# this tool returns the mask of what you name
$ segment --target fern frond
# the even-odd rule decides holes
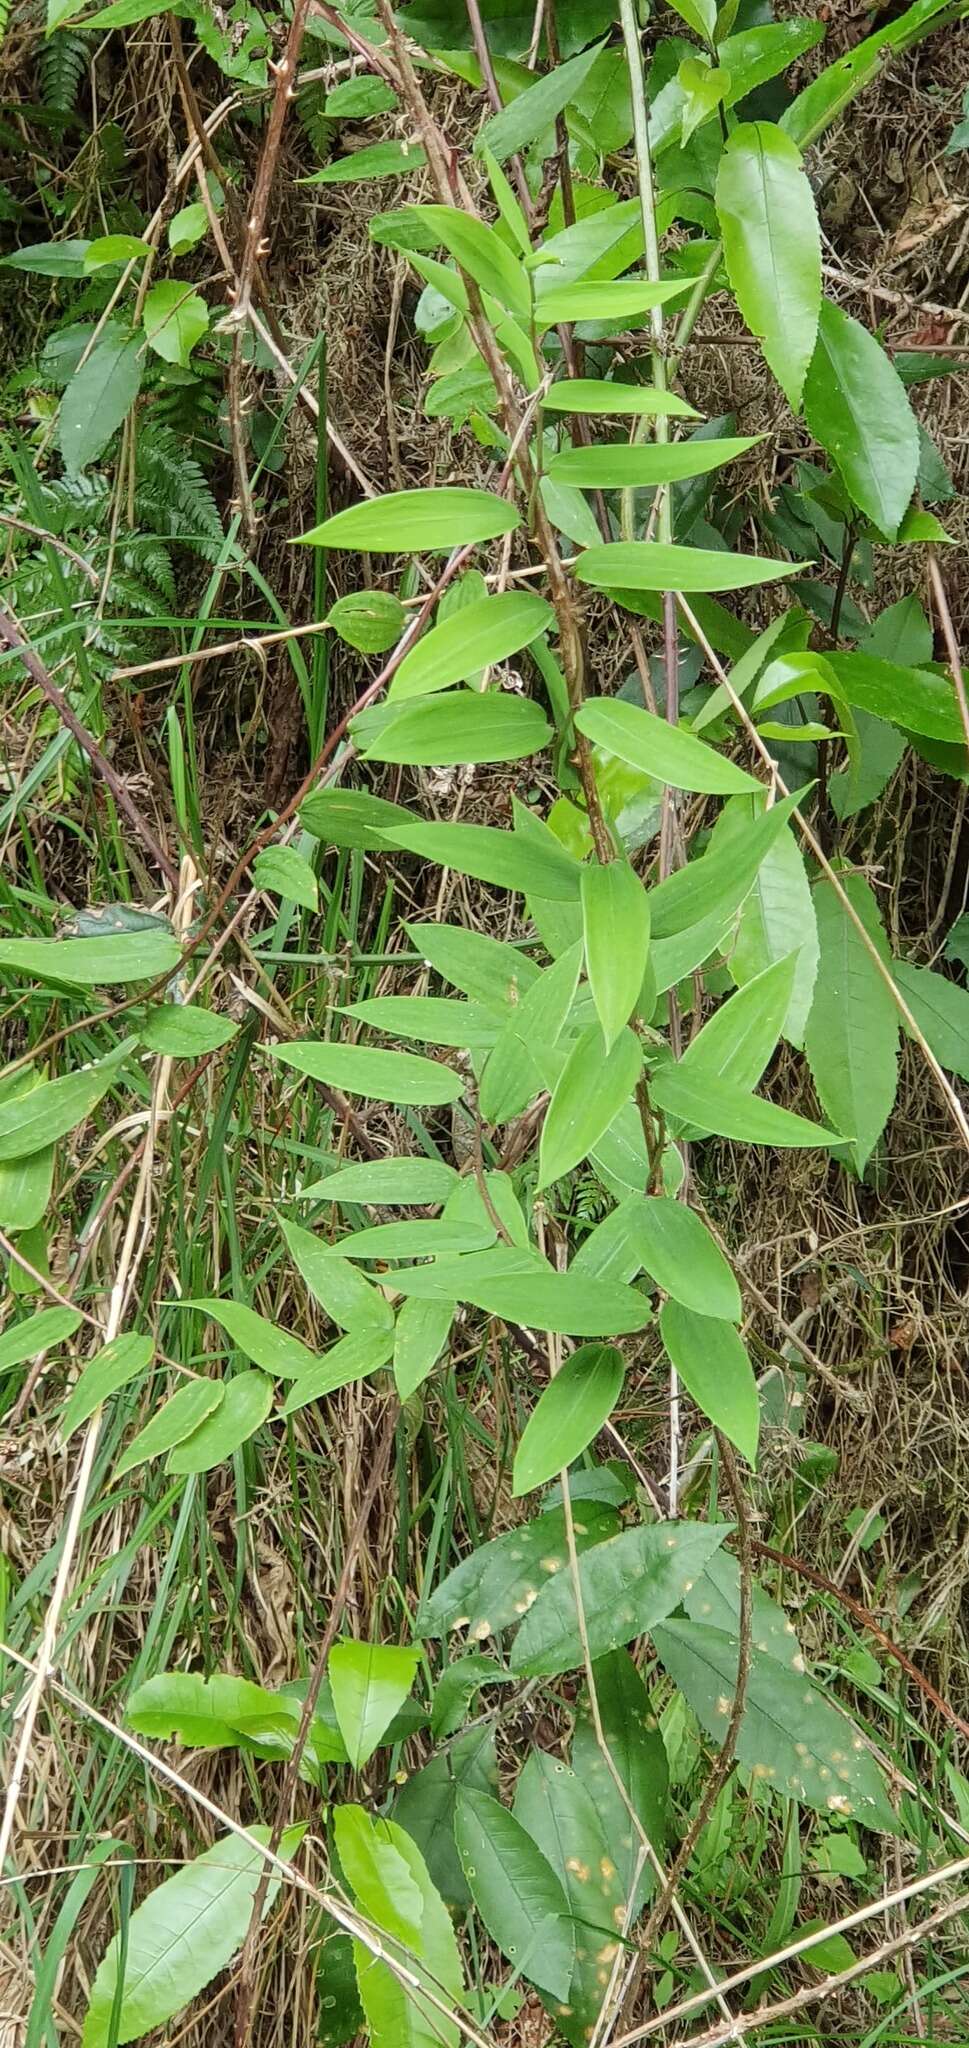
[[[91,46],[89,38],[82,33],[62,30],[46,39],[42,47],[40,59],[41,85],[43,103],[50,111],[68,114],[74,111],[83,77],[89,61]],[[0,0],[0,16],[7,1]]]

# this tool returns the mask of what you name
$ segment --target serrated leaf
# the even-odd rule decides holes
[[[805,1048],[818,1097],[824,1111],[846,1133],[857,1172],[861,1175],[893,1109],[897,1085],[898,1014],[890,993],[855,926],[831,884],[823,878],[815,886],[814,897],[820,947],[820,959],[813,1003],[806,1031]],[[889,954],[875,899],[862,875],[842,875],[842,888],[884,960],[889,964]]]
[[[660,1332],[669,1357],[690,1395],[705,1416],[734,1443],[751,1465],[756,1465],[760,1420],[760,1406],[755,1377],[747,1350],[732,1322],[702,1313],[671,1299],[664,1304],[660,1314]]]
[[[246,1304],[216,1297],[184,1298],[178,1307],[198,1310],[216,1322],[253,1364],[273,1376],[293,1379],[318,1363],[318,1355],[291,1332],[281,1329]]]
[[[113,1937],[96,1972],[83,2028],[83,2048],[108,2048],[108,2042],[128,2043],[157,2028],[188,2004],[230,1961],[244,1940],[265,1859],[258,1848],[230,1833],[152,1890],[132,1915],[125,1931],[124,1976],[116,2028],[113,2024],[122,1936]],[[303,1824],[284,1831],[277,1854],[286,1862],[293,1857],[306,1829]],[[260,1845],[269,1843],[270,1827],[254,1826],[248,1831]],[[266,1893],[266,1911],[272,1906],[279,1880],[273,1877]]]
[[[374,1752],[414,1684],[420,1653],[412,1648],[347,1640],[335,1644],[329,1655],[328,1672],[335,1714],[351,1765],[359,1770]]]
[[[61,401],[57,431],[58,444],[69,476],[78,476],[101,455],[137,400],[145,364],[142,341],[122,328],[108,330],[78,369],[72,374]]]
[[[833,461],[853,502],[889,540],[895,538],[915,487],[919,463],[918,429],[905,389],[885,351],[867,329],[829,301],[823,301],[817,345],[804,388],[805,417],[810,430]]]
[[[893,976],[937,1060],[943,1067],[965,1079],[969,1079],[969,992],[944,975],[905,961],[894,961]]]
[[[462,1868],[473,1901],[490,1936],[511,1964],[553,1997],[566,2001],[574,1967],[575,1939],[565,1891],[540,1849],[518,1820],[489,1795],[466,1788],[458,1796],[455,1811],[455,1837]]]
[[[488,595],[461,607],[440,621],[407,652],[390,684],[388,701],[438,692],[520,652],[542,632],[554,628],[554,613],[546,601],[533,593],[513,591]]]
[[[556,1508],[481,1545],[449,1573],[428,1599],[422,1600],[415,1622],[415,1632],[422,1637],[440,1636],[462,1626],[470,1641],[482,1641],[519,1621],[549,1575],[567,1568],[569,1554],[564,1510]],[[592,1501],[575,1504],[575,1542],[579,1552],[612,1536],[619,1525],[614,1509]]]
[[[681,1522],[655,1524],[627,1530],[582,1556],[579,1566],[579,1584],[589,1651],[594,1660],[653,1629],[681,1602],[685,1591],[728,1533],[727,1526]],[[581,1667],[583,1654],[571,1574],[563,1571],[547,1582],[530,1605],[511,1650],[511,1669],[527,1675],[550,1675]]]
[[[905,729],[955,745],[964,746],[964,734],[950,679],[926,669],[911,667],[865,652],[835,650],[826,658],[850,704]]]
[[[157,1411],[132,1441],[114,1468],[114,1477],[118,1479],[150,1458],[162,1455],[191,1435],[214,1413],[224,1400],[225,1386],[222,1381],[199,1378],[182,1385]]]
[[[371,1818],[362,1808],[343,1806],[336,1810],[334,1828],[339,1858],[367,1920],[404,1943],[410,1969],[432,1997],[423,1996],[357,1942],[353,1947],[359,1988],[373,2048],[449,2048],[458,2048],[460,2028],[440,2011],[440,2002],[463,2001],[463,1975],[455,1936],[447,1910],[432,1883],[420,1851],[405,1830],[392,1821]]]
[[[411,1054],[387,1051],[358,1044],[306,1040],[270,1047],[270,1056],[314,1080],[346,1090],[350,1094],[398,1104],[432,1105],[456,1101],[464,1091],[461,1076],[442,1064]]]
[[[663,1195],[644,1197],[626,1205],[629,1237],[641,1266],[646,1267],[655,1282],[675,1300],[702,1315],[719,1317],[739,1323],[742,1314],[740,1291],[730,1266],[699,1216],[685,1204]]]
[[[134,1333],[123,1333],[104,1346],[85,1366],[65,1404],[60,1423],[61,1441],[66,1443],[79,1426],[90,1418],[106,1399],[149,1368],[154,1354],[154,1345],[151,1336]]]
[[[278,896],[282,899],[313,911],[319,909],[319,887],[317,878],[308,860],[293,846],[266,847],[257,855],[252,868],[253,880],[258,887]]]
[[[594,1343],[580,1347],[565,1361],[540,1398],[525,1428],[515,1457],[512,1492],[516,1497],[547,1482],[579,1456],[598,1433],[618,1399],[624,1376],[623,1356],[615,1347]]]
[[[636,1036],[625,1027],[607,1052],[598,1023],[584,1032],[574,1045],[552,1093],[542,1131],[539,1156],[539,1188],[547,1187],[586,1157],[606,1131],[633,1092],[642,1072],[642,1052]]]
[[[670,786],[692,791],[725,794],[740,793],[758,788],[755,778],[694,735],[622,699],[588,699],[576,716],[576,725],[593,743]]]
[[[796,144],[775,124],[761,121],[736,126],[723,148],[716,185],[716,203],[728,276],[745,322],[761,340],[764,354],[795,412],[799,409],[806,376],[816,344],[821,303],[821,257],[820,234],[814,196]]]
[[[222,1403],[190,1435],[179,1440],[169,1453],[165,1469],[172,1474],[186,1475],[205,1472],[222,1463],[247,1441],[266,1419],[272,1406],[273,1382],[266,1374],[255,1370],[239,1373],[225,1383]]]
[[[0,969],[7,968],[41,981],[83,987],[106,986],[156,978],[172,971],[180,964],[181,948],[172,933],[161,930],[128,933],[107,938],[59,939],[0,939]]]
[[[124,1720],[135,1732],[155,1742],[176,1738],[188,1747],[213,1749],[236,1744],[247,1723],[289,1725],[293,1717],[293,1702],[282,1708],[277,1696],[257,1685],[233,1675],[217,1673],[209,1677],[193,1672],[168,1671],[158,1673],[135,1689],[128,1702]]]
[[[300,537],[303,543],[369,552],[408,553],[442,549],[498,537],[515,530],[520,523],[518,514],[511,504],[484,490],[458,487],[439,487],[391,493],[350,506]]]

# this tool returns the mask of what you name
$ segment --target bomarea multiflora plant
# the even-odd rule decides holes
[[[401,963],[449,992],[375,997],[334,1011],[329,1036],[266,1046],[265,1057],[338,1106],[370,1099],[417,1113],[458,1105],[473,1136],[461,1172],[432,1113],[426,1152],[350,1160],[285,1204],[279,1248],[339,1336],[321,1353],[238,1297],[172,1301],[162,1311],[166,1355],[198,1362],[202,1318],[219,1325],[245,1369],[170,1375],[146,1333],[115,1328],[82,1368],[61,1419],[92,1454],[106,1402],[140,1380],[148,1419],[114,1463],[114,1482],[158,1458],[174,1478],[210,1472],[254,1436],[371,1374],[414,1414],[429,1377],[445,1370],[454,1320],[492,1319],[535,1364],[536,1400],[515,1452],[513,1489],[529,1516],[413,1595],[413,1646],[335,1641],[307,1683],[273,1693],[229,1675],[160,1674],[131,1695],[126,1722],[138,1738],[237,1749],[286,1764],[318,1831],[324,1794],[331,1873],[322,1890],[289,1872],[319,1903],[321,2038],[339,2043],[365,2025],[376,2048],[483,2038],[531,1984],[569,2041],[595,2041],[617,2025],[640,1966],[682,1952],[687,2012],[720,2002],[676,1889],[732,1770],[763,1812],[816,1815],[849,1838],[901,1828],[890,1775],[840,1700],[808,1674],[791,1623],[755,1581],[743,1466],[757,1464],[762,1392],[742,1336],[742,1288],[700,1202],[689,1149],[714,1136],[768,1151],[815,1146],[862,1175],[894,1105],[900,1027],[922,1047],[964,1141],[969,1131],[945,1069],[966,1075],[969,997],[942,974],[891,959],[872,887],[837,858],[838,825],[877,797],[907,745],[965,774],[963,677],[933,660],[933,632],[915,594],[870,626],[849,600],[850,570],[876,547],[928,545],[927,576],[945,628],[938,519],[919,505],[939,467],[911,409],[899,363],[823,294],[820,235],[805,154],[890,55],[968,11],[921,0],[783,102],[780,120],[745,119],[746,99],[821,39],[817,21],[774,23],[734,0],[675,0],[690,36],[655,37],[648,80],[633,7],[560,6],[553,63],[550,12],[537,75],[523,65],[532,17],[393,14],[381,0],[374,16],[319,12],[405,112],[394,168],[425,164],[433,200],[374,217],[373,233],[402,252],[424,286],[419,321],[432,346],[430,411],[468,425],[490,485],[411,490],[352,505],[301,537],[314,546],[415,562],[333,607],[332,628],[362,652],[394,651],[321,761],[299,813],[302,840],[261,849],[254,876],[296,913],[317,906],[315,862],[335,847],[372,862],[410,855],[512,895],[521,939],[507,944],[463,924],[408,924]],[[140,1060],[209,1059],[234,1029],[170,982],[183,952],[165,921],[119,915],[109,934],[0,942],[4,971],[72,993],[108,982],[137,984],[130,1037],[53,1079],[21,1063],[0,1101],[0,1220],[37,1257],[62,1140],[108,1096],[123,1102]],[[244,1945],[242,2018],[251,2021],[253,1939],[306,1827],[240,1827],[125,1912],[92,1985],[84,2048],[135,2039],[178,2013]],[[687,397],[690,335],[706,301],[729,291],[821,458],[797,463],[763,524],[787,559],[737,548],[752,510],[718,495],[717,477],[755,441],[699,419]],[[373,794],[354,763],[448,770],[541,756],[560,793],[545,816],[522,781],[506,825],[442,822]],[[671,1431],[665,1487],[594,1453],[650,1329],[669,1366]],[[530,1750],[509,1806],[499,1795],[494,1728],[509,1690],[577,1674],[569,1758]],[[460,164],[430,114],[409,38],[492,96],[471,163]],[[707,1772],[687,1831],[675,1840],[656,1690],[688,1707],[707,1740]],[[729,1519],[682,1511],[680,1394],[709,1424],[708,1458]],[[823,1122],[790,1112],[757,1091],[779,1044],[806,1055]],[[0,1356],[8,1369],[74,1336],[78,1313],[53,1306],[7,1328]],[[545,1212],[564,1218],[576,1170],[595,1185],[597,1220],[560,1259],[546,1255]],[[422,1729],[430,1760],[369,1799],[370,1760]],[[596,649],[607,638],[629,644],[634,673],[615,696],[598,689]],[[769,621],[758,632],[718,599],[772,585]],[[60,447],[77,463],[76,429],[98,442],[69,382]],[[489,1988],[479,1972],[482,1929],[510,1972]],[[647,660],[637,620],[662,627],[663,658]],[[908,381],[948,371],[944,358],[907,359]],[[108,337],[120,363],[136,361],[129,333]],[[606,150],[638,188],[621,200]],[[837,590],[803,571],[837,562]],[[204,988],[205,919],[192,941]],[[680,1030],[701,995],[706,1022]],[[350,1769],[362,1800],[340,1798]],[[169,998],[145,1008],[145,981]]]

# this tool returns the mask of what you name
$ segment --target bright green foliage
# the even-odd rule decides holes
[[[814,892],[820,947],[820,958],[814,999],[807,1027],[806,1050],[821,1106],[851,1141],[851,1156],[857,1172],[862,1174],[893,1107],[897,1082],[898,1013],[888,988],[863,940],[865,931],[888,967],[889,953],[881,926],[876,899],[861,875],[842,877],[852,916],[827,880],[819,881]]]
[[[615,1347],[588,1343],[572,1354],[542,1394],[521,1437],[515,1461],[513,1492],[520,1495],[542,1484],[569,1465],[593,1439],[612,1410],[621,1389],[624,1369],[622,1355]]]
[[[586,969],[607,1051],[611,1049],[638,1002],[647,965],[650,923],[649,898],[628,863],[616,860],[603,866],[589,865],[582,871],[581,896]]]
[[[701,1411],[740,1449],[752,1465],[756,1463],[760,1418],[757,1388],[748,1353],[733,1323],[708,1313],[699,1313],[672,1298],[661,1310],[660,1328],[665,1348],[676,1371]]]
[[[350,1762],[358,1769],[369,1759],[411,1689],[420,1656],[416,1650],[345,1640],[334,1645],[327,1664],[334,1709]]]
[[[364,1920],[390,1938],[394,1954],[400,1950],[423,1990],[416,1991],[401,1983],[386,1963],[376,1959],[362,1942],[354,1942],[354,1958],[361,1999],[374,2048],[431,2048],[432,2043],[457,2048],[461,2030],[448,2016],[453,2001],[462,1999],[463,1977],[456,1940],[446,1908],[431,1881],[425,1864],[413,1840],[394,1821],[372,1820],[362,1807],[340,1806],[335,1813],[334,1830],[338,1856]]]
[[[753,332],[761,339],[765,356],[793,409],[797,410],[815,347],[821,303],[821,258],[820,233],[812,190],[797,147],[781,129],[766,121],[736,126],[724,148],[715,192],[728,274],[740,309]]]
[[[918,430],[903,384],[881,346],[865,328],[827,300],[821,310],[817,347],[805,388],[805,415],[812,432],[833,460],[854,503],[889,540],[895,537],[916,483],[919,459]]]

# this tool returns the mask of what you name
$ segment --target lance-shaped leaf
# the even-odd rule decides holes
[[[388,693],[390,701],[438,692],[522,651],[542,632],[554,628],[554,613],[544,599],[531,592],[512,591],[485,596],[461,607],[439,622],[408,651],[392,680]]]
[[[520,519],[513,505],[484,490],[459,487],[441,487],[398,492],[363,501],[336,514],[299,538],[307,544],[353,549],[362,552],[413,553],[428,549],[449,549],[460,544],[488,540],[516,530]]]
[[[734,1274],[701,1218],[684,1203],[665,1196],[650,1196],[628,1205],[630,1235],[637,1254],[655,1282],[672,1298],[703,1316],[720,1317],[737,1323],[742,1315],[740,1292]]]
[[[499,164],[521,151],[554,126],[557,117],[579,92],[599,56],[602,45],[597,44],[565,62],[557,64],[547,73],[513,97],[482,126],[475,145],[475,154],[482,156],[489,152]]]
[[[465,1788],[458,1796],[455,1813],[455,1837],[464,1877],[485,1927],[505,1957],[531,1981],[559,2000],[566,2001],[575,1961],[575,1935],[566,1894],[549,1863],[520,1822],[490,1795]]]
[[[573,1046],[552,1095],[542,1131],[539,1159],[539,1187],[546,1187],[585,1158],[612,1123],[635,1088],[642,1071],[642,1054],[638,1039],[625,1027],[607,1052],[598,1023],[583,1033]]]
[[[693,1400],[710,1421],[734,1443],[752,1465],[756,1463],[760,1418],[760,1408],[755,1378],[747,1350],[732,1322],[696,1311],[670,1299],[660,1312],[660,1330],[667,1353]]]
[[[766,1100],[705,1075],[699,1076],[679,1065],[661,1067],[649,1082],[654,1103],[682,1122],[723,1137],[747,1143],[788,1148],[838,1144],[845,1141],[839,1133]]]
[[[483,1544],[454,1568],[419,1607],[414,1628],[420,1636],[435,1637],[463,1627],[471,1640],[482,1641],[519,1621],[549,1575],[567,1568],[569,1551],[564,1510],[556,1508]],[[619,1525],[613,1508],[592,1500],[574,1504],[575,1543],[580,1553],[614,1535]]]
[[[557,1757],[533,1748],[526,1760],[515,1791],[514,1813],[548,1861],[565,1893],[575,1925],[575,1964],[565,2009],[556,2015],[568,2040],[583,2045],[601,2009],[610,1977],[610,1966],[619,1952],[619,1933],[625,1922],[626,1898],[603,1816],[586,1784]]]
[[[409,1975],[418,1977],[418,1990],[362,1944],[354,1942],[354,1963],[372,2048],[459,2048],[460,2028],[448,2014],[449,2003],[463,1999],[463,1974],[455,1935],[446,1907],[435,1888],[415,1841],[393,1821],[372,1818],[362,1807],[339,1806],[333,1819],[337,1853],[357,1904],[367,1920],[404,1947]]]
[[[306,1040],[270,1047],[271,1056],[308,1077],[358,1095],[392,1103],[430,1105],[456,1101],[464,1089],[460,1076],[444,1065],[413,1054],[394,1052],[357,1044]]]
[[[486,1251],[460,1256],[445,1256],[426,1264],[394,1270],[392,1285],[398,1293],[422,1299],[465,1302],[513,1323],[573,1336],[612,1336],[641,1329],[650,1319],[649,1303],[633,1289],[613,1281],[604,1282],[582,1273],[559,1272],[533,1250],[499,1244]]]
[[[864,327],[828,300],[822,306],[816,349],[804,389],[805,416],[811,431],[834,463],[853,502],[889,540],[896,535],[915,488],[919,464],[918,427],[901,379],[881,345]]]
[[[411,765],[440,766],[491,763],[522,759],[541,750],[552,737],[551,728],[539,705],[514,693],[494,690],[482,695],[466,688],[400,705],[384,704],[371,707],[352,721],[350,733],[362,759]]]
[[[815,348],[821,302],[821,261],[820,234],[814,196],[796,144],[779,127],[767,122],[743,123],[732,131],[722,153],[716,188],[716,202],[728,275],[745,321],[761,341],[768,362],[795,412],[799,409],[806,374]]]
[[[22,1095],[6,1099],[0,1105],[0,1162],[17,1160],[50,1147],[84,1120],[115,1081],[121,1061],[126,1055],[132,1042],[128,1041],[93,1066],[32,1087]]]
[[[627,1651],[621,1648],[595,1661],[594,1670],[597,1707],[610,1756],[637,1821],[658,1853],[662,1853],[668,1830],[669,1771],[666,1751],[643,1679]],[[612,1856],[619,1869],[625,1898],[631,1901],[633,1914],[653,1884],[652,1866],[642,1855],[641,1837],[600,1749],[587,1691],[579,1704],[572,1744],[572,1767],[590,1792],[604,1822]]]
[[[219,1324],[253,1364],[272,1375],[287,1378],[297,1377],[318,1362],[317,1354],[292,1333],[281,1329],[243,1303],[207,1297],[180,1301],[179,1307],[197,1309]]]
[[[484,1069],[479,1092],[479,1104],[482,1116],[489,1122],[501,1122],[519,1114],[546,1083],[548,1066],[572,1008],[582,962],[582,941],[578,941],[536,979],[512,1008]],[[586,870],[581,871],[584,887]]]
[[[581,895],[586,968],[607,1050],[611,1049],[640,999],[648,957],[650,926],[649,900],[645,889],[626,860],[615,860],[606,865],[592,864],[582,868]]]
[[[801,573],[804,564],[772,561],[727,551],[712,551],[652,542],[615,542],[587,548],[573,567],[573,573],[579,581],[616,594],[621,603],[623,591],[677,592],[714,592],[751,588]]]
[[[645,710],[622,699],[588,699],[576,716],[576,725],[597,745],[670,786],[692,791],[727,794],[756,790],[759,786],[752,776],[692,734]]]
[[[522,1435],[514,1465],[513,1495],[520,1495],[550,1480],[577,1458],[599,1432],[613,1408],[621,1390],[624,1373],[623,1357],[615,1347],[593,1342],[579,1348],[564,1363],[538,1401]]]
[[[412,1648],[347,1640],[333,1645],[327,1666],[335,1714],[351,1765],[358,1770],[369,1759],[412,1688],[420,1653]]]
[[[725,465],[759,443],[760,436],[705,441],[699,440],[663,444],[617,443],[604,446],[571,449],[555,457],[548,468],[553,482],[585,489],[650,488],[699,476]]]
[[[650,1630],[672,1613],[709,1557],[718,1549],[728,1531],[727,1526],[682,1522],[632,1528],[583,1556],[579,1565],[579,1585],[589,1651],[594,1660]],[[511,1668],[529,1675],[551,1675],[581,1666],[584,1654],[571,1573],[558,1573],[543,1586],[527,1612],[512,1649]]]

